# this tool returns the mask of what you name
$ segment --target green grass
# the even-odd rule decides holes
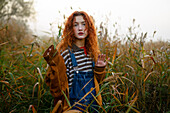
[[[98,111],[101,112],[124,112],[128,113],[135,112],[148,112],[146,113],[155,112],[170,112],[170,103],[169,105],[170,98],[169,94],[170,89],[169,85],[170,79],[170,64],[169,60],[170,56],[170,46],[169,42],[157,41],[159,42],[150,42],[144,43],[145,35],[141,37],[137,38],[132,38],[133,35],[129,35],[127,40],[121,40],[111,41],[106,38],[99,37],[99,41],[102,54],[103,53],[110,57],[107,67],[106,79],[100,84],[100,92],[103,98],[103,104]],[[49,89],[46,85],[44,80],[46,75],[47,65],[43,57],[44,52],[50,44],[57,44],[58,41],[54,42],[54,38],[49,38],[51,39],[46,41],[40,40],[31,44],[23,44],[19,43],[15,44],[8,43],[8,41],[0,43],[0,108],[0,112],[4,113],[15,112],[13,113],[37,112],[46,113],[52,112],[53,108],[53,98],[49,91]]]

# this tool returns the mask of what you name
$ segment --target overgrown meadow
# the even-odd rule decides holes
[[[100,92],[103,98],[103,105],[98,107],[101,109],[95,110],[101,113],[112,113],[116,112],[127,113],[140,112],[151,113],[163,113],[170,112],[170,89],[169,85],[170,81],[170,43],[163,41],[145,41],[148,37],[146,33],[134,31],[138,28],[134,23],[128,29],[128,31],[121,40],[119,37],[122,37],[117,33],[117,29],[112,33],[116,33],[112,37],[108,35],[107,29],[103,26],[98,27],[98,35],[100,48],[102,53],[106,54],[107,57],[110,57],[106,70],[106,77],[102,83],[100,83]],[[52,44],[57,45],[60,41],[63,28],[59,25],[59,31],[55,36],[43,38],[41,37],[31,35],[21,22],[19,25],[14,19],[9,22],[0,26],[0,97],[0,113],[37,113],[47,113],[52,112],[54,108],[53,103],[53,98],[50,93],[49,90],[45,83],[45,77],[48,66],[43,57],[44,51]],[[153,38],[155,33],[154,31]]]

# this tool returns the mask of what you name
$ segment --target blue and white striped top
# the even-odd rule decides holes
[[[78,66],[78,71],[89,72],[87,71],[92,71],[93,69],[93,67],[92,58],[89,57],[91,56],[87,54],[87,57],[85,53],[84,54],[84,49],[81,49],[75,45],[72,46],[73,51],[72,52],[74,53]],[[70,54],[68,49],[65,50],[61,52],[61,56],[63,57],[65,64],[65,65],[67,69],[66,73],[67,73],[69,88],[73,85],[72,84],[74,76],[74,71],[71,59]]]

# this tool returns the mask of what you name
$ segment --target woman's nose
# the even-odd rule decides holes
[[[82,25],[79,25],[79,30],[82,30]]]

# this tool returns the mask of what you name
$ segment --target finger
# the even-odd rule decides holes
[[[101,58],[101,54],[98,55],[98,60],[102,59]]]
[[[106,65],[107,63],[110,59],[110,57],[106,60]]]
[[[49,52],[48,51],[47,56],[49,56]]]
[[[101,54],[101,59],[103,62],[103,54]]]
[[[103,62],[103,54],[101,54],[101,59]]]
[[[105,59],[105,55],[103,53],[101,56],[101,60],[104,61]]]
[[[49,48],[48,53],[49,56],[52,56],[53,52],[52,54],[52,48]]]
[[[102,60],[105,61],[106,55],[104,53],[103,58]]]

